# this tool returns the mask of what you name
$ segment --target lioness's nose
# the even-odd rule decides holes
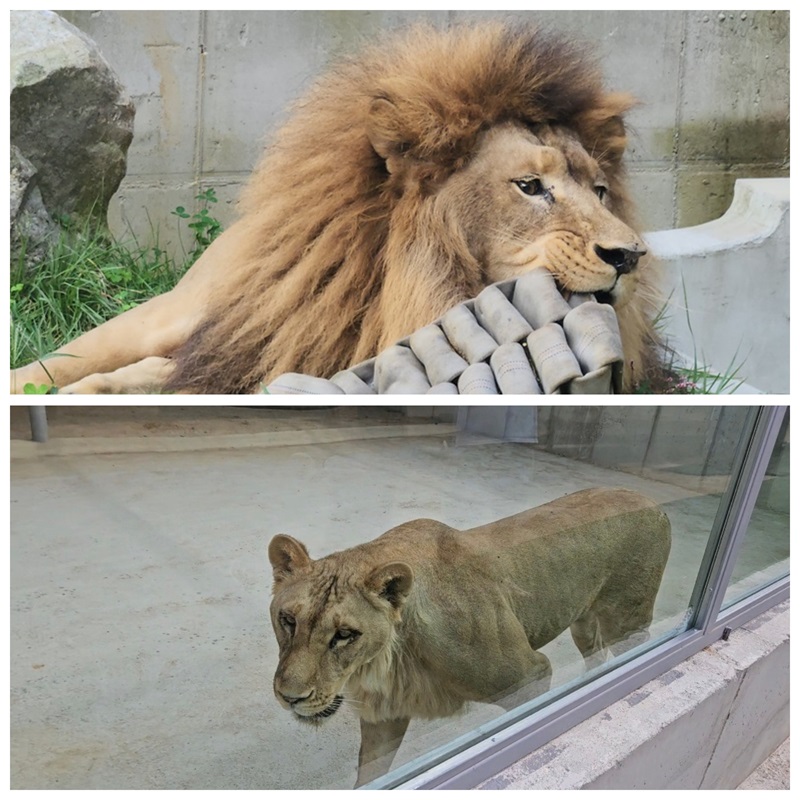
[[[306,694],[301,696],[291,695],[286,694],[279,691],[277,692],[280,696],[287,704],[292,705],[307,699],[312,695],[312,691],[307,692]]]
[[[602,260],[613,267],[620,274],[625,274],[630,272],[635,269],[640,258],[647,252],[639,249],[617,248],[605,248],[599,245],[595,245],[595,252]]]

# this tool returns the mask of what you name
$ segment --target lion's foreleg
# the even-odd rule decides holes
[[[128,365],[110,373],[97,373],[86,377],[61,389],[60,394],[108,394],[159,393],[172,373],[175,364],[170,359],[158,357],[148,357],[134,364]]]
[[[26,384],[68,386],[90,375],[110,373],[122,367],[139,362],[151,356],[166,357],[187,339],[199,321],[202,308],[187,292],[174,290],[154,298],[100,325],[60,348],[54,356],[12,371],[10,387],[12,393],[22,393]]]
[[[360,786],[386,773],[390,768],[395,755],[401,744],[409,723],[409,718],[372,723],[361,719],[361,739],[356,786]]]

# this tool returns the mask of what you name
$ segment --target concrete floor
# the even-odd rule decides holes
[[[673,523],[674,547],[657,604],[652,634],[659,637],[681,623],[719,499],[664,482],[644,479],[547,454],[521,443],[458,445],[449,426],[425,425],[408,431],[384,410],[373,410],[365,421],[364,440],[349,420],[350,441],[326,441],[325,414],[311,432],[302,411],[294,417],[298,444],[256,447],[243,435],[240,447],[174,452],[160,441],[156,452],[95,454],[93,441],[82,456],[46,455],[12,447],[11,518],[11,788],[140,789],[236,789],[351,788],[354,782],[359,730],[354,716],[343,712],[315,730],[298,724],[272,698],[271,681],[277,650],[267,614],[271,578],[264,550],[273,533],[287,532],[306,542],[313,557],[371,539],[398,523],[427,515],[465,529],[589,486],[624,486],[642,491],[663,504]],[[413,724],[397,760],[405,762],[501,715],[500,708],[476,704],[459,718]],[[554,685],[580,676],[582,666],[575,646],[564,635],[544,649],[555,666]],[[768,540],[783,540],[784,516],[759,511],[753,526]],[[739,578],[770,566],[774,551],[738,566]],[[213,442],[214,421],[205,421],[204,440]]]

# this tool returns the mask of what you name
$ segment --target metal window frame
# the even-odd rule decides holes
[[[695,595],[698,605],[688,629],[525,717],[413,777],[414,768],[411,763],[362,788],[441,789],[468,789],[476,786],[576,725],[671,669],[720,638],[724,630],[742,625],[789,596],[789,577],[782,578],[721,611],[723,600],[787,409],[784,405],[750,409],[754,418],[746,441],[742,443],[737,459],[738,465],[726,496],[721,503],[722,512],[715,525],[719,524],[719,531],[713,546],[707,554],[708,571],[699,571]]]

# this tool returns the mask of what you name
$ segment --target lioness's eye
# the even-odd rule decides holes
[[[278,616],[280,624],[292,633],[294,632],[296,625],[296,621],[294,617],[286,612],[280,612]]]
[[[351,642],[358,638],[361,635],[359,631],[347,629],[338,629],[335,633],[330,641],[329,646],[332,650],[339,642],[347,643]]]
[[[517,179],[512,181],[525,195],[534,196],[546,195],[547,191],[539,178],[527,178],[525,179]]]
[[[608,190],[606,186],[600,185],[596,185],[594,189],[597,196],[600,200],[602,202],[605,198],[607,194]]]

